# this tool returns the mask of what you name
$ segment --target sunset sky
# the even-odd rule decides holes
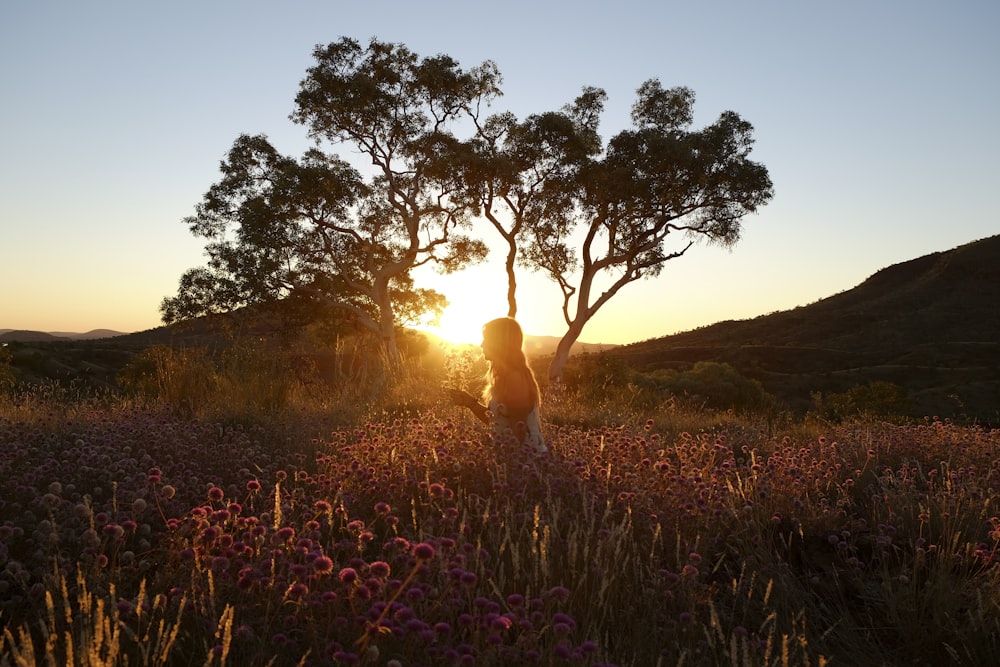
[[[449,54],[467,69],[492,59],[504,75],[503,96],[492,108],[519,116],[557,109],[577,96],[584,85],[602,87],[609,95],[601,127],[605,139],[625,128],[637,86],[655,76],[667,87],[685,85],[696,92],[696,128],[731,108],[755,126],[754,158],[767,166],[776,189],[773,203],[744,220],[743,238],[733,249],[697,245],[654,280],[631,284],[590,322],[580,340],[619,344],[801,306],[853,287],[883,267],[999,233],[1000,139],[1000,4],[993,0],[768,1],[458,2],[187,0],[159,3],[74,1],[0,3],[0,329],[80,332],[101,328],[130,332],[157,327],[162,297],[174,295],[182,272],[204,263],[203,245],[182,223],[219,175],[218,164],[239,134],[266,134],[283,153],[299,156],[309,145],[304,129],[287,119],[315,46],[350,37],[402,43],[421,56]],[[503,266],[494,262],[447,279],[426,275],[422,284],[442,291],[453,303],[443,322],[473,337],[483,321],[506,313]],[[521,276],[521,322],[529,334],[563,334],[560,290],[541,276]]]

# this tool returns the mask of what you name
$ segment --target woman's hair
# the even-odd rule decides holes
[[[505,386],[516,377],[524,378],[528,385],[533,405],[540,405],[540,393],[536,378],[528,365],[523,350],[523,334],[520,326],[514,318],[502,317],[487,322],[483,327],[483,335],[484,343],[488,342],[492,344],[493,357],[490,361],[487,373],[487,386],[483,392],[487,403],[495,393],[505,393]]]

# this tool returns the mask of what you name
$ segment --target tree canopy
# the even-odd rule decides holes
[[[664,88],[655,77],[638,87],[629,127],[603,143],[598,129],[607,96],[601,88],[584,87],[579,97],[557,111],[544,111],[519,120],[508,111],[485,116],[485,110],[500,94],[500,72],[489,60],[467,72],[445,54],[421,59],[402,45],[345,38],[314,50],[315,62],[301,83],[291,120],[304,126],[316,145],[297,160],[280,154],[264,136],[240,136],[221,165],[222,176],[186,221],[194,234],[207,238],[208,265],[185,272],[177,295],[160,306],[165,322],[295,296],[331,305],[379,336],[389,353],[396,355],[395,328],[398,323],[441,310],[447,304],[441,295],[415,286],[411,271],[428,263],[447,273],[483,259],[487,246],[470,232],[474,222],[500,235],[507,245],[508,314],[517,315],[516,266],[544,273],[560,286],[565,330],[549,370],[550,379],[560,382],[570,350],[591,318],[628,283],[658,276],[666,262],[684,256],[698,239],[729,246],[739,241],[743,218],[769,202],[774,191],[766,167],[748,159],[754,143],[752,125],[730,110],[702,129],[692,129],[695,93],[686,87]],[[332,151],[344,147],[365,158],[364,173]]]
[[[499,73],[489,61],[466,73],[447,55],[421,59],[403,46],[372,41],[366,47],[348,37],[313,51],[316,62],[300,85],[292,120],[305,126],[317,145],[298,160],[279,154],[264,136],[240,136],[221,165],[222,179],[212,187],[187,223],[194,234],[207,239],[208,266],[189,270],[182,278],[177,296],[163,300],[161,311],[166,322],[296,295],[320,301],[350,313],[359,324],[377,334],[390,354],[397,354],[395,328],[400,319],[441,310],[446,303],[440,294],[414,287],[411,270],[429,262],[448,273],[485,257],[485,244],[464,234],[473,210],[459,192],[461,180],[453,168],[455,152],[464,144],[451,131],[464,119],[475,119],[482,107],[499,94]],[[366,175],[324,148],[344,147],[367,157],[372,172]]]
[[[550,380],[560,381],[570,349],[595,313],[631,281],[658,276],[666,262],[684,255],[698,238],[729,246],[739,241],[742,217],[757,210],[774,196],[767,168],[748,159],[753,143],[752,126],[733,111],[723,112],[715,122],[700,130],[692,130],[694,93],[686,87],[664,89],[658,80],[651,79],[640,85],[631,115],[632,127],[613,136],[603,148],[597,128],[607,95],[600,88],[586,87],[577,99],[560,111],[531,116],[520,124],[509,117],[501,117],[503,132],[481,132],[479,138],[497,161],[492,170],[483,172],[478,192],[493,226],[500,228],[490,211],[494,202],[504,202],[511,224],[504,232],[511,249],[506,268],[511,276],[515,250],[520,249],[520,263],[545,273],[558,284],[563,294],[562,313],[567,327],[549,369]]]

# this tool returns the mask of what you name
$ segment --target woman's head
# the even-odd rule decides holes
[[[523,365],[523,332],[515,319],[508,317],[504,317],[489,321],[483,327],[483,338],[482,347],[485,359],[492,362],[509,365]]]
[[[483,327],[483,340],[482,347],[484,356],[489,363],[487,378],[488,383],[484,393],[487,402],[498,396],[515,397],[521,394],[528,406],[537,406],[539,402],[539,391],[536,379],[528,365],[523,350],[523,334],[518,322],[509,316],[489,321]]]

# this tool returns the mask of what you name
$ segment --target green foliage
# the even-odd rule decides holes
[[[682,371],[672,370],[657,370],[645,376],[648,382],[658,389],[668,391],[673,395],[686,397],[698,401],[703,401],[706,406],[719,409],[759,410],[768,406],[772,401],[758,381],[746,378],[725,362],[696,362],[691,369]]]
[[[7,344],[3,344],[0,348],[0,393],[5,393],[12,389],[15,383],[15,378],[11,364],[12,364],[13,356]]]
[[[596,355],[581,354],[567,370],[567,387],[582,392],[583,396],[591,399],[607,394],[615,388],[619,390],[627,388],[632,395],[630,401],[646,408],[653,407],[668,398],[713,409],[761,412],[774,410],[775,402],[758,381],[744,377],[729,364],[716,362],[698,362],[688,370],[662,369],[646,373],[638,372],[628,367],[621,358],[611,354],[601,353]]]
[[[862,385],[857,385],[844,392],[825,394],[816,393],[813,397],[816,412],[824,418],[835,421],[842,421],[860,417],[891,418],[900,418],[909,413],[910,401],[907,391],[899,385],[885,381],[872,381]]]

